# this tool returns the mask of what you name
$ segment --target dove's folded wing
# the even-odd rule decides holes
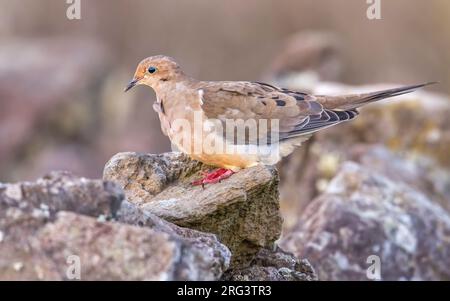
[[[232,122],[242,121],[249,127],[256,127],[258,131],[257,135],[258,141],[246,134],[245,141],[233,141],[237,144],[258,144],[259,138],[268,137],[262,141],[276,142],[270,139],[274,137],[281,142],[293,139],[297,139],[301,136],[309,136],[314,132],[323,128],[331,126],[343,121],[351,119],[357,115],[357,110],[339,111],[324,109],[314,96],[305,93],[293,91],[258,82],[204,82],[201,87],[202,93],[202,108],[206,116],[211,119],[217,119],[222,122],[225,136],[226,124]],[[237,135],[232,135],[235,140]],[[265,122],[268,126],[262,126]]]

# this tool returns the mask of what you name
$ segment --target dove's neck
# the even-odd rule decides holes
[[[192,114],[193,110],[199,110],[202,102],[198,89],[200,82],[197,80],[188,76],[182,75],[167,81],[162,81],[155,87],[153,87],[156,93],[158,103],[164,108],[164,115],[170,120],[174,120],[179,118],[188,119],[190,118],[186,115]]]
[[[195,91],[198,85],[199,81],[195,79],[184,74],[176,74],[178,75],[169,80],[165,81],[160,81],[157,85],[153,86],[153,88],[157,95],[159,100],[173,101],[173,100],[182,98],[188,95],[193,91]]]
[[[199,81],[195,79],[182,73],[178,73],[168,80],[161,80],[153,86],[153,88],[157,95],[161,95],[171,92],[178,93],[182,93],[191,88],[195,86]]]

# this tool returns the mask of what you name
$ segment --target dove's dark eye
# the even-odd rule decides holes
[[[151,74],[156,72],[157,70],[157,68],[153,66],[151,66],[148,68],[148,72]]]

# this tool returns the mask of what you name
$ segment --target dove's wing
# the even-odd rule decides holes
[[[357,115],[357,110],[342,111],[325,109],[314,96],[305,93],[293,91],[258,82],[203,82],[200,88],[202,97],[202,108],[208,118],[220,120],[224,125],[225,130],[227,120],[235,121],[240,119],[245,122],[254,120],[259,130],[258,137],[266,135],[271,136],[271,130],[276,131],[280,142],[292,139],[297,139],[301,136],[309,135],[314,132],[319,130],[353,118]],[[261,119],[268,121],[267,131],[260,126]],[[244,143],[255,144],[256,140],[248,139]],[[278,130],[274,125],[273,120],[278,121]]]

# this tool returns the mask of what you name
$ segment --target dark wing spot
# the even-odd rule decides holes
[[[277,107],[278,106],[285,106],[286,104],[286,102],[282,100],[276,100]]]
[[[304,96],[297,94],[295,94],[294,97],[297,101],[303,101],[304,100]]]
[[[265,107],[267,105],[265,101],[262,101],[262,103]]]

